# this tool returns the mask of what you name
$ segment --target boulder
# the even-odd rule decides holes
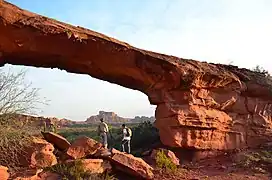
[[[29,146],[24,150],[27,152],[25,156],[21,157],[20,162],[21,162],[23,166],[27,167],[36,168],[42,168],[50,166],[57,164],[57,160],[55,155],[53,154],[54,148],[54,146],[46,141],[42,139],[36,137],[32,137]]]
[[[153,172],[153,168],[146,163],[143,159],[135,157],[133,155],[121,152],[115,149],[112,150],[113,155],[108,159],[111,161],[113,166],[118,170],[131,175],[142,178],[147,179],[152,179],[154,176]]]
[[[112,154],[111,150],[103,148],[102,148],[98,150],[97,151],[93,156],[97,158],[103,158],[111,156]]]
[[[84,136],[82,136],[75,140],[68,149],[67,151],[67,155],[68,155],[74,159],[77,159],[85,157],[89,155],[94,155],[97,151],[99,149],[102,147],[102,144],[88,137]]]
[[[42,168],[43,168],[57,164],[57,160],[55,155],[51,152],[40,152],[36,151],[32,154],[31,159],[31,167]]]
[[[12,179],[17,180],[43,180],[37,175],[41,172],[43,171],[41,170],[30,169],[28,170],[24,170],[23,172],[19,172],[15,174],[14,174]]]
[[[156,161],[157,159],[158,152],[162,151],[165,155],[165,156],[171,160],[171,162],[172,162],[176,165],[180,165],[180,164],[179,160],[173,152],[169,150],[160,148],[158,149],[154,149],[151,154],[151,158]]]
[[[55,133],[51,132],[42,132],[42,134],[46,141],[48,141],[48,142],[53,144],[58,150],[63,151],[67,150],[70,146],[71,144],[63,137]]]
[[[10,176],[8,172],[8,168],[4,166],[0,166],[0,180],[8,180],[9,176]]]
[[[45,171],[40,173],[39,172],[38,176],[40,179],[41,180],[60,180],[61,178],[61,176],[57,174],[52,172]]]

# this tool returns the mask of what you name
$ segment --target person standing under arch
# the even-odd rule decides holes
[[[99,126],[98,124],[98,128],[97,132],[98,130],[98,135],[99,135],[101,139],[101,143],[102,143],[105,149],[107,149],[108,145],[108,140],[107,142],[108,136],[107,138],[109,130],[108,127],[108,126],[104,121],[102,117],[100,120]]]
[[[124,124],[122,124],[123,137],[122,142],[122,152],[126,152],[130,154],[131,149],[130,144],[132,133],[131,129],[129,128]],[[125,145],[127,145],[127,151],[125,151]]]

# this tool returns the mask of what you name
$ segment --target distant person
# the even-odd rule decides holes
[[[130,153],[130,144],[132,133],[131,129],[129,128],[124,124],[122,124],[123,137],[122,142],[122,151],[125,152]],[[127,151],[125,151],[125,145],[127,145]]]
[[[108,132],[109,132],[108,126],[104,121],[102,117],[100,120],[100,123],[98,127],[98,133],[101,139],[101,143],[103,144],[104,148],[108,149],[107,148],[108,144],[107,139]]]

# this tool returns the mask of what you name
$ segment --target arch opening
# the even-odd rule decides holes
[[[173,147],[180,147],[202,149],[217,149],[221,150],[239,148],[246,146],[256,146],[256,142],[262,142],[271,137],[271,122],[267,121],[271,118],[271,103],[272,99],[270,87],[271,81],[261,74],[257,74],[249,70],[241,69],[237,67],[217,64],[211,64],[169,56],[139,49],[99,33],[79,27],[73,26],[20,9],[13,5],[4,1],[0,9],[0,66],[8,64],[61,69],[71,73],[84,74],[142,92],[147,95],[151,104],[156,105],[156,126],[159,130],[161,139],[164,144]],[[250,128],[255,125],[256,118],[259,123],[263,124],[262,131],[252,132]],[[248,107],[248,101],[257,106],[255,100],[260,100],[261,103],[252,115],[253,110]],[[238,121],[242,121],[246,126],[240,127]],[[250,142],[245,139],[250,136]]]

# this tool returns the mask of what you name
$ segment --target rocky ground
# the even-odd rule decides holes
[[[6,180],[8,176],[9,179],[24,180],[56,180],[65,178],[79,180],[76,178],[91,179],[90,177],[100,180],[104,179],[113,180],[112,174],[117,179],[123,180],[134,179],[153,179],[157,180],[184,179],[198,180],[202,179],[221,180],[233,179],[266,180],[272,179],[272,144],[264,146],[254,149],[225,153],[219,156],[191,162],[181,162],[172,151],[160,148],[151,150],[150,153],[144,156],[144,160],[129,154],[123,153],[115,149],[107,150],[103,149],[101,144],[94,140],[85,136],[78,137],[75,141],[70,144],[65,138],[53,133],[43,133],[43,137],[33,137],[30,144],[27,148],[27,152],[21,160],[21,169],[18,171],[12,171],[3,166],[0,166],[0,180]],[[163,156],[159,153],[162,152]]]
[[[251,150],[244,150],[240,152],[227,154],[220,156],[212,158],[202,160],[198,162],[182,164],[176,173],[168,173],[164,171],[159,170],[155,170],[155,179],[161,180],[172,179],[184,179],[199,180],[203,179],[216,180],[242,180],[246,179],[253,180],[272,180],[272,148],[270,147]],[[263,155],[267,153],[267,156]]]

